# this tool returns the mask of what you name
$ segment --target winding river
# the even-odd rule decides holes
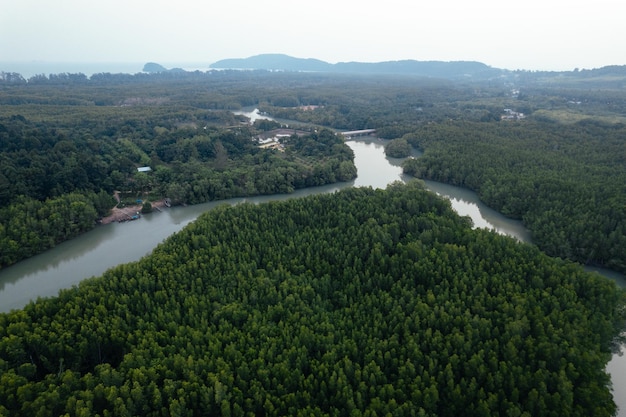
[[[401,160],[385,157],[384,152],[385,141],[371,138],[347,142],[355,154],[358,177],[351,182],[300,190],[292,194],[241,198],[184,207],[175,207],[146,215],[139,221],[102,226],[37,256],[0,271],[0,313],[21,308],[34,299],[56,295],[60,289],[76,285],[83,279],[100,275],[108,269],[120,264],[135,261],[148,254],[167,237],[180,230],[202,213],[222,204],[236,204],[244,201],[258,203],[300,197],[313,194],[333,192],[345,187],[368,186],[375,188],[384,188],[391,182],[409,180],[401,173]],[[490,228],[525,242],[530,242],[530,234],[520,222],[511,220],[484,205],[472,191],[430,181],[426,181],[427,188],[449,199],[453,207],[459,214],[470,216],[476,227]],[[626,356],[615,355],[606,369],[611,373],[616,401],[621,410],[618,416],[626,417]],[[624,276],[605,271],[599,272],[626,287]]]

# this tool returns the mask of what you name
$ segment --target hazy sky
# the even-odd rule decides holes
[[[428,60],[475,60],[501,69],[566,70],[626,64],[626,3],[622,0],[527,0],[523,1],[489,0],[360,0],[256,0],[166,0],[0,0],[0,61],[144,62],[175,63],[199,62],[209,64],[224,58],[241,58],[264,53],[283,53],[302,58],[315,58],[333,63],[343,61],[374,62],[405,59]]]

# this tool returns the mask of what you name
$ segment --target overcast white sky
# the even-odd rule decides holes
[[[567,70],[626,64],[626,2],[622,0],[523,0],[431,0],[427,2],[416,0],[308,0],[215,0],[0,0],[0,61],[142,62],[175,63],[199,62],[209,64],[224,58],[241,58],[264,53],[282,53],[301,58],[316,58],[332,63],[346,61],[374,62],[405,59],[426,60],[475,60],[497,68],[540,70]]]

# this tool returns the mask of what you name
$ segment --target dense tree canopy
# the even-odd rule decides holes
[[[481,199],[490,206],[510,217],[522,219],[532,233],[533,241],[550,255],[571,259],[584,263],[601,264],[620,271],[626,271],[626,158],[626,125],[585,120],[572,124],[567,124],[545,120],[526,120],[522,122],[500,122],[486,123],[461,121],[425,126],[405,136],[415,146],[424,150],[423,157],[405,162],[405,171],[419,177],[460,185],[477,191]]]
[[[3,86],[0,101],[7,104],[0,107],[0,268],[40,252],[92,228],[116,204],[112,194],[116,189],[131,199],[156,200],[167,197],[174,203],[197,203],[233,197],[290,192],[300,188],[350,180],[357,176],[352,153],[331,130],[301,131],[293,139],[284,141],[284,151],[260,149],[254,138],[260,132],[229,111],[218,109],[208,110],[191,95],[181,98],[179,89],[189,93],[190,86],[198,83],[192,78],[160,85],[157,77],[149,82],[141,78],[124,83],[111,83],[110,88],[100,89],[97,76],[84,83],[65,77],[30,82],[26,84]],[[138,172],[137,167],[151,166],[152,172]],[[264,130],[277,125],[265,123],[258,127]],[[67,202],[81,198],[81,205]],[[237,108],[247,101],[240,99]]]
[[[548,257],[535,248],[486,231],[471,231],[467,220],[454,215],[449,205],[415,184],[382,190],[358,189],[268,205],[225,207],[204,216],[139,262],[121,266],[52,298],[0,316],[0,415],[514,415],[612,415],[615,411],[604,369],[624,322],[624,294],[615,285],[572,264]],[[0,76],[0,268],[90,229],[113,206],[112,191],[153,199],[168,196],[173,202],[192,203],[245,195],[275,193],[355,178],[353,155],[332,129],[375,129],[380,137],[395,139],[394,146],[409,143],[424,151],[424,156],[404,163],[408,173],[474,189],[486,203],[507,215],[525,221],[539,247],[551,255],[626,271],[625,95],[614,79],[556,82],[548,75],[517,74],[515,81],[453,82],[417,78],[223,71],[207,73],[121,74],[58,74],[24,79],[16,73]],[[253,124],[229,111],[254,105],[276,117],[300,121],[307,133],[280,139],[282,151],[258,148],[254,138],[283,124],[263,120]],[[514,121],[500,120],[504,109],[527,117]],[[151,166],[152,172],[137,172],[139,166]]]
[[[390,157],[399,158],[405,158],[409,156],[411,152],[411,146],[406,139],[402,138],[397,139],[393,139],[386,145],[385,150],[385,154]]]
[[[52,298],[31,303],[22,310],[0,315],[0,405],[3,415],[344,415],[425,415],[610,416],[615,410],[604,368],[611,354],[610,347],[624,324],[625,294],[612,282],[572,264],[549,258],[533,247],[484,230],[472,230],[466,218],[456,216],[447,202],[424,190],[419,183],[392,186],[388,190],[348,189],[337,193],[259,205],[244,204],[210,211],[140,261],[119,267]]]
[[[60,74],[34,76],[27,80],[17,74],[0,75],[0,210],[13,203],[12,212],[26,211],[23,196],[43,203],[75,192],[87,197],[118,189],[148,200],[166,196],[175,202],[193,203],[236,196],[273,193],[353,178],[356,172],[342,146],[298,146],[306,155],[298,155],[294,148],[283,153],[259,150],[251,139],[282,124],[274,121],[258,121],[251,125],[230,111],[253,105],[279,119],[294,119],[318,138],[322,127],[342,130],[375,128],[379,137],[409,142],[427,151],[421,161],[409,161],[406,172],[475,189],[487,204],[509,216],[522,219],[532,231],[534,241],[548,254],[625,271],[624,154],[626,96],[622,88],[622,69],[610,68],[573,74],[515,72],[492,80],[461,80],[456,82],[407,76],[366,75],[248,71],[172,72],[152,74]],[[0,229],[0,241],[12,246],[22,244]],[[500,120],[505,111],[526,118],[511,123]],[[154,171],[148,176],[135,172],[136,166],[150,165]],[[18,226],[28,235],[39,234],[38,228]],[[323,153],[310,155],[313,148]]]

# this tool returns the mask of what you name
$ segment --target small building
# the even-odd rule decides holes
[[[501,120],[520,120],[525,118],[525,116],[523,113],[514,111],[514,110],[507,108],[503,110],[505,114],[501,115]]]
[[[145,167],[138,167],[137,170],[139,172],[150,172],[152,171],[151,167],[147,166],[143,166]]]

